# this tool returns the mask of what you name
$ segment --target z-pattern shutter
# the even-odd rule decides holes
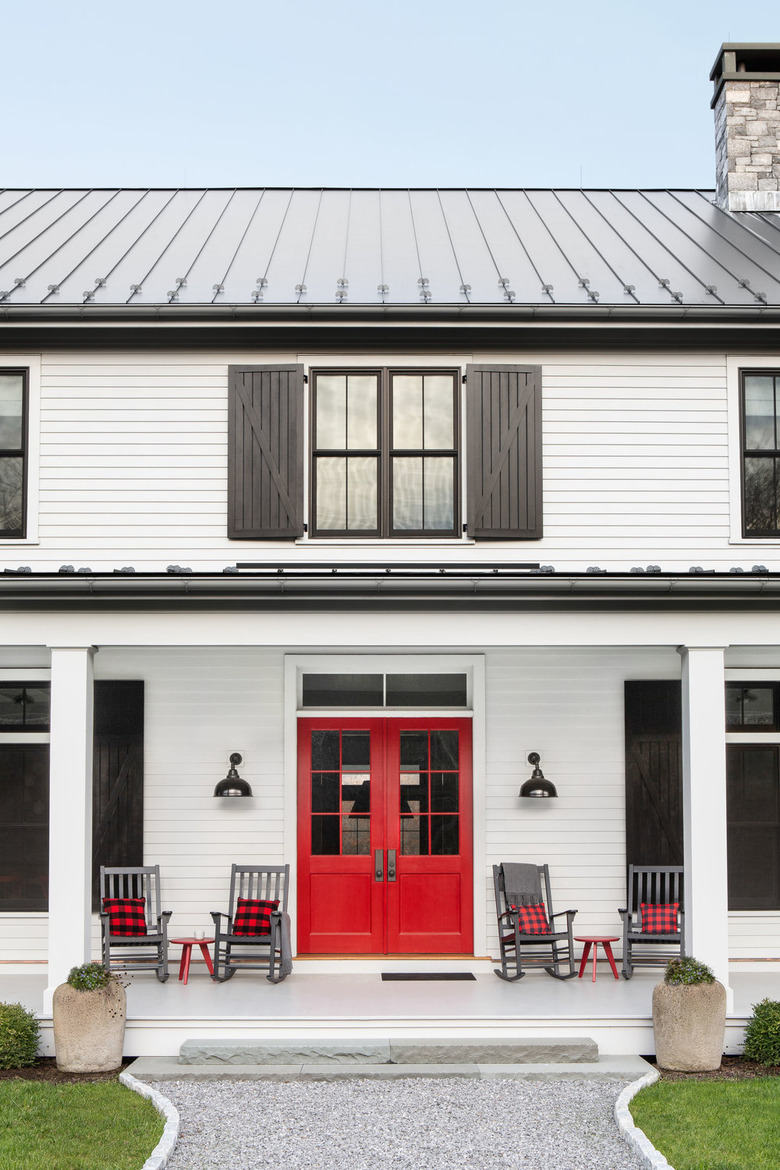
[[[229,410],[228,537],[234,539],[293,539],[303,535],[303,442],[304,374],[302,364],[280,366],[229,367]]]
[[[143,866],[144,770],[144,681],[100,681],[94,683],[93,800],[93,910],[99,907],[99,866]]]
[[[637,865],[684,865],[683,846],[681,747],[682,730],[681,687],[680,681],[637,680],[625,682],[626,822],[626,863]]]
[[[508,365],[504,366],[467,366],[467,399],[468,535],[476,539],[539,539],[542,535],[542,434],[541,367]]]

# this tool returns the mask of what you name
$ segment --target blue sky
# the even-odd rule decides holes
[[[131,0],[0,0],[5,51],[0,150],[3,186],[321,186],[713,186],[714,178],[710,69],[722,41],[780,41],[779,0],[555,0],[327,0]]]

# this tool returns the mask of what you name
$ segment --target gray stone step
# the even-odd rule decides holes
[[[187,1040],[180,1046],[179,1063],[185,1066],[210,1066],[375,1065],[462,1065],[591,1064],[598,1061],[598,1047],[592,1039],[580,1037],[514,1039],[476,1038],[460,1039],[343,1041],[331,1040],[324,1042],[300,1040],[276,1044],[261,1040]]]
[[[448,1078],[538,1080],[601,1080],[629,1083],[645,1075],[652,1067],[639,1056],[625,1055],[603,1055],[594,1063],[462,1064],[336,1064],[296,1063],[288,1065],[223,1065],[214,1064],[182,1065],[175,1058],[157,1057],[140,1057],[127,1070],[140,1081],[260,1080],[265,1081],[339,1081],[352,1078],[382,1081],[404,1078]]]

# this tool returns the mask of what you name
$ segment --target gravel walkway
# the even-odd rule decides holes
[[[462,1080],[439,1078],[373,1082],[357,1079],[342,1082],[148,1081],[174,1103],[181,1115],[181,1136],[167,1170],[252,1170],[276,1165],[287,1170],[516,1170],[642,1170],[643,1164],[619,1135],[613,1117],[614,1102],[625,1085],[616,1082],[568,1081]]]

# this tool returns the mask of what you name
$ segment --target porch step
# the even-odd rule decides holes
[[[356,1078],[382,1081],[410,1078],[506,1079],[538,1081],[555,1080],[599,1080],[625,1083],[635,1081],[650,1071],[652,1066],[638,1055],[601,1055],[598,1061],[573,1063],[415,1064],[316,1063],[280,1065],[242,1064],[210,1064],[184,1065],[172,1058],[150,1056],[137,1058],[127,1069],[133,1076],[142,1081],[260,1080],[265,1081],[339,1081]]]
[[[350,1039],[341,1042],[293,1041],[273,1044],[263,1040],[186,1040],[180,1047],[179,1064],[187,1066],[204,1065],[212,1066],[373,1065],[460,1065],[593,1064],[599,1060],[598,1046],[592,1039],[580,1037],[508,1039],[486,1038],[422,1040],[378,1040],[362,1042]]]

